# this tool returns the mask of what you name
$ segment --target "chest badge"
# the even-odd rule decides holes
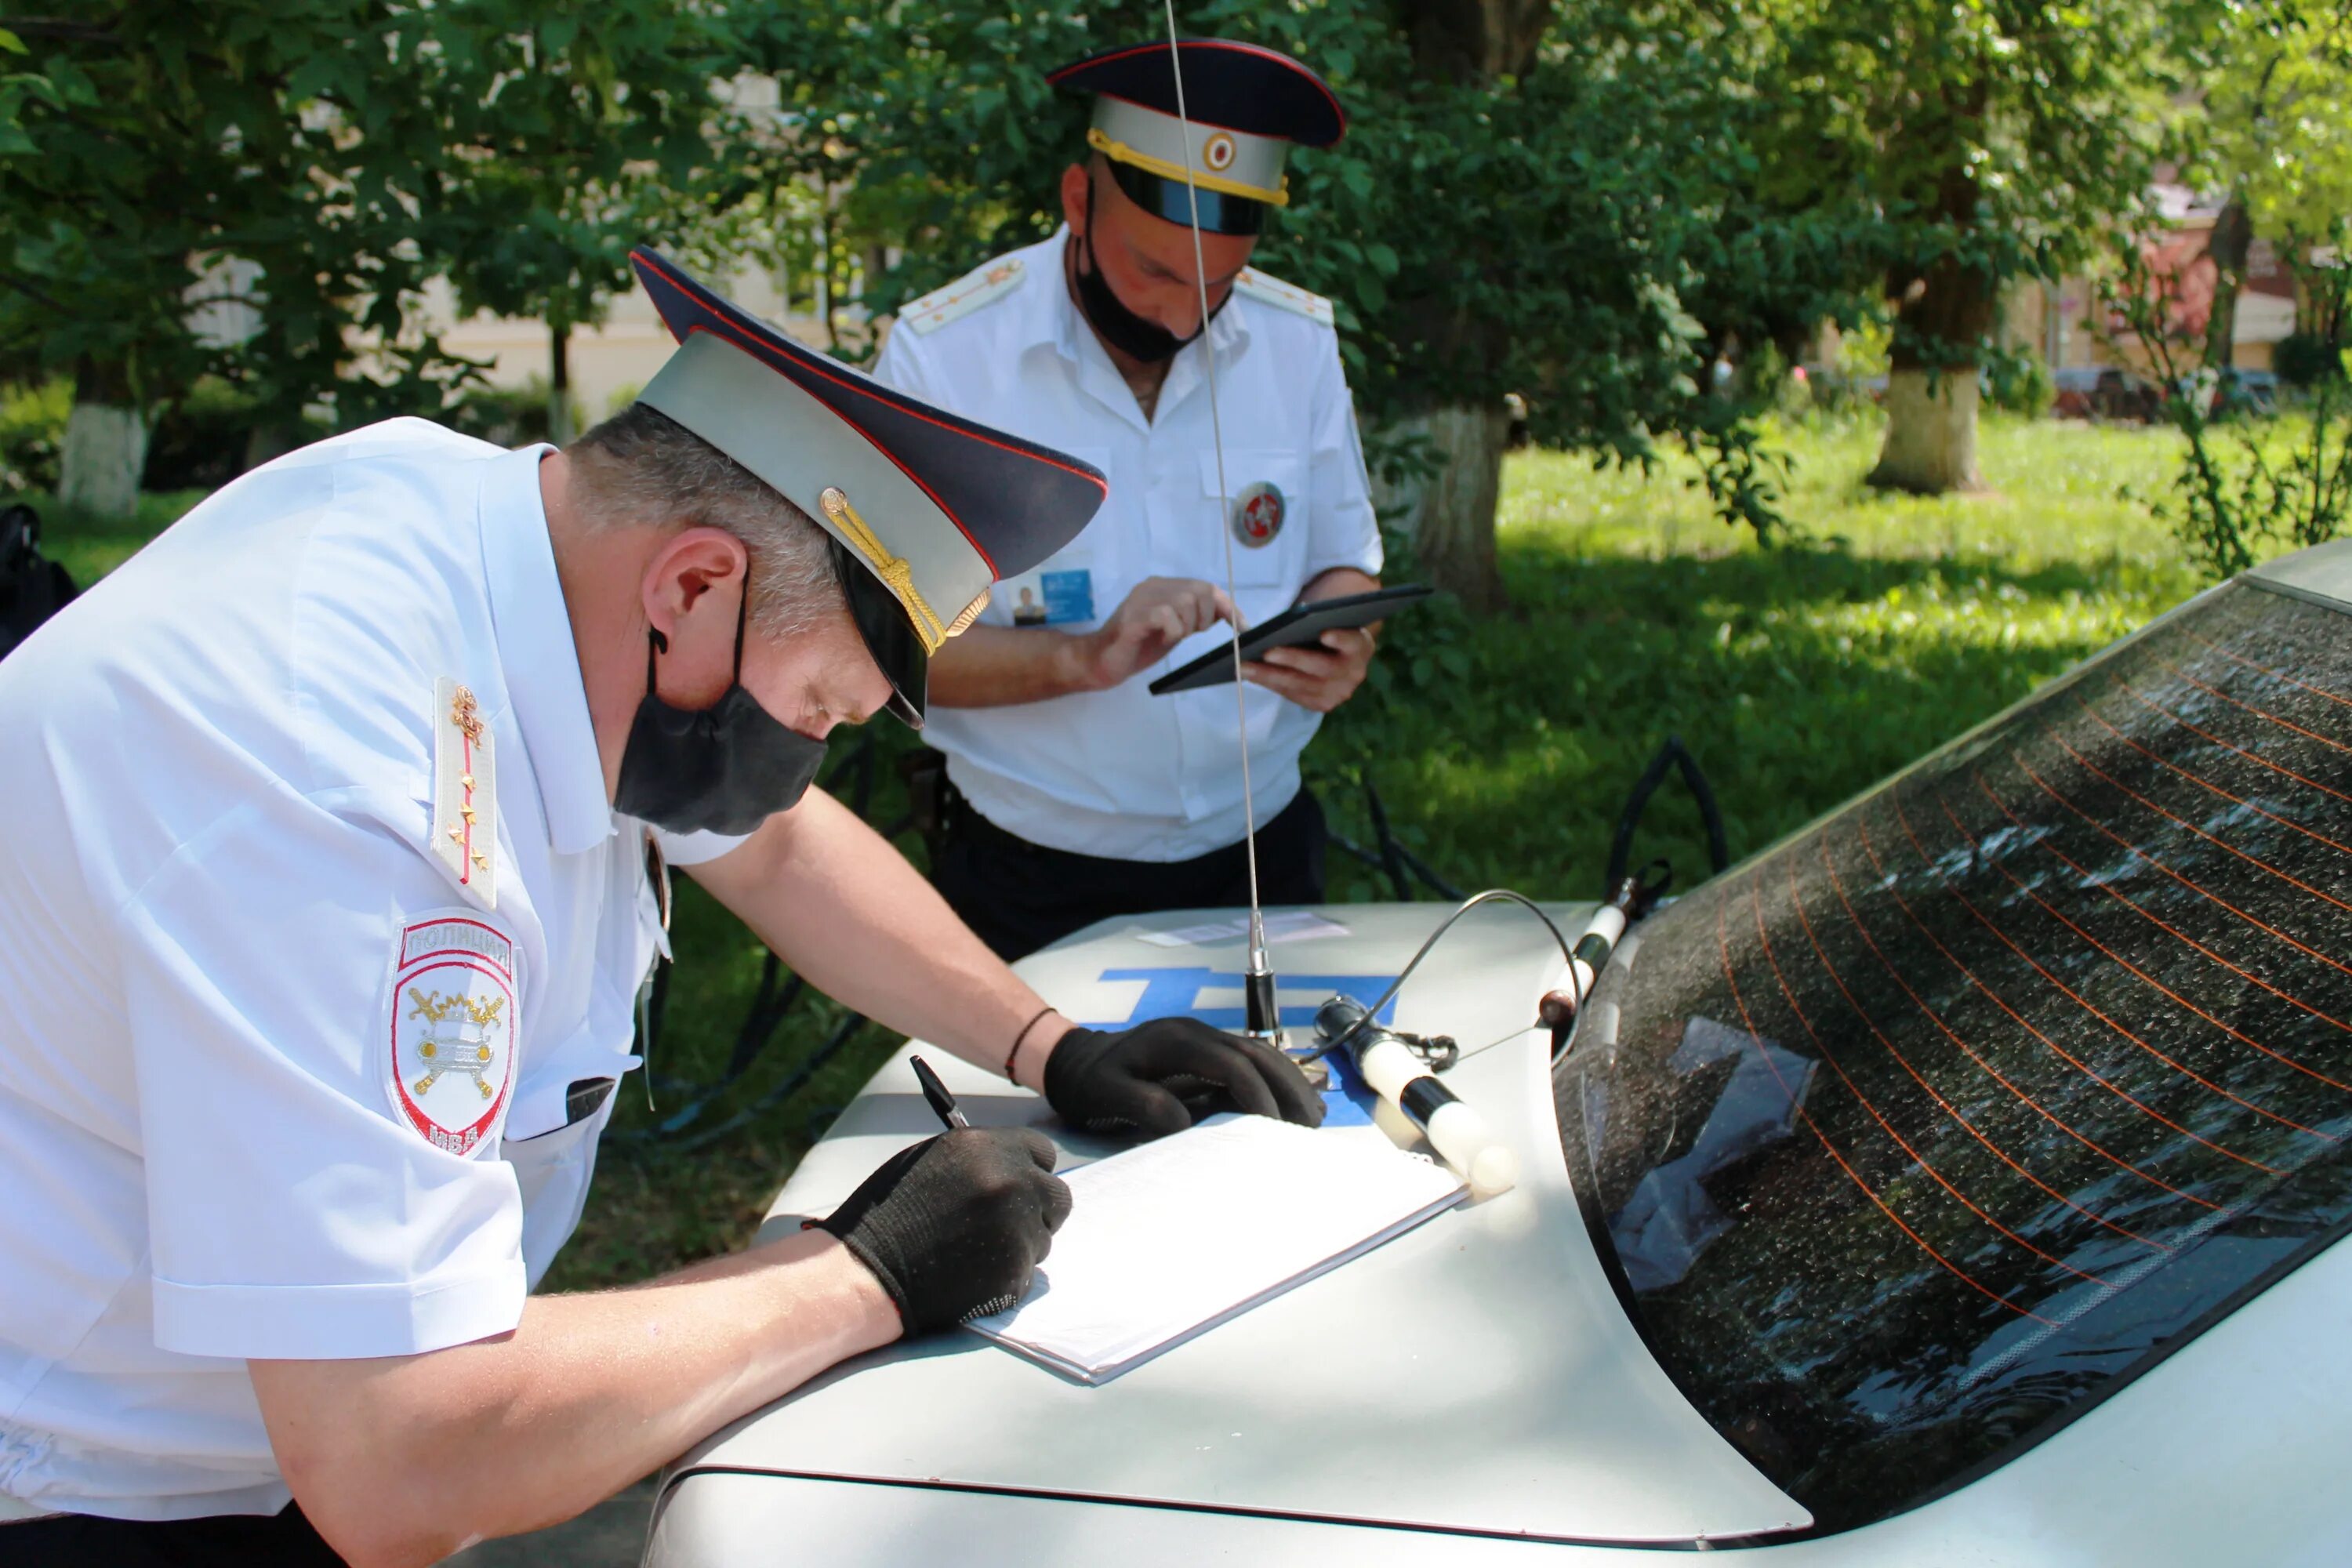
[[[435,770],[434,815],[431,839],[435,852],[460,887],[478,899],[485,909],[496,909],[497,837],[494,738],[469,688],[444,676],[436,683],[434,702]]]
[[[469,1154],[493,1135],[507,1107],[520,1034],[511,942],[504,933],[464,910],[439,912],[402,929],[395,952],[385,1031],[390,1050],[386,1093],[395,1116],[434,1146],[459,1155]]]
[[[1234,538],[1246,547],[1260,548],[1273,542],[1280,533],[1287,510],[1282,490],[1271,481],[1259,481],[1244,489],[1234,500],[1231,527]]]

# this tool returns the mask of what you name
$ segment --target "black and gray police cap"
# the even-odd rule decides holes
[[[1108,48],[1063,67],[1047,76],[1053,85],[1097,97],[1087,142],[1104,156],[1122,190],[1146,210],[1168,221],[1191,226],[1197,193],[1200,226],[1207,232],[1244,236],[1261,233],[1266,209],[1288,204],[1285,166],[1290,145],[1328,148],[1345,133],[1346,119],[1331,89],[1315,71],[1287,55],[1258,46],[1216,39],[1191,38]],[[1183,116],[1178,113],[1177,75],[1181,61]]]
[[[668,258],[640,248],[630,259],[678,348],[638,397],[740,463],[813,518],[831,537],[851,613],[868,650],[893,688],[888,709],[912,728],[923,724],[929,658],[977,617],[994,582],[1031,570],[1076,537],[1106,497],[1105,477],[1082,461],[921,403],[813,350],[697,282]]]

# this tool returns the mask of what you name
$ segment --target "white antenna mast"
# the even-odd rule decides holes
[[[1225,584],[1235,613],[1230,624],[1237,726],[1244,797],[1244,842],[1249,893],[1245,1024],[1249,1035],[1279,1045],[1281,1034],[1276,984],[1267,958],[1255,853],[1255,797],[1251,776],[1240,623],[1234,570],[1231,504],[1223,455],[1213,346],[1207,337],[1210,317],[1199,205],[1173,0],[1163,0],[1177,112],[1186,149],[1185,174],[1200,308],[1200,331],[1216,464]]]

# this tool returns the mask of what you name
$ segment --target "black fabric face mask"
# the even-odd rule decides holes
[[[1129,309],[1119,300],[1100,271],[1092,235],[1098,192],[1089,173],[1087,213],[1082,264],[1076,268],[1078,300],[1082,312],[1108,343],[1126,355],[1146,363],[1158,363],[1172,358],[1182,347],[1198,338],[1205,325],[1182,340]]]
[[[817,773],[826,753],[826,742],[803,735],[769,715],[740,680],[748,605],[748,583],[735,636],[735,681],[716,704],[703,710],[680,710],[659,698],[656,679],[656,655],[667,647],[660,633],[649,631],[647,687],[625,743],[614,802],[617,811],[678,834],[709,831],[730,836],[748,835],[769,816],[795,805]]]

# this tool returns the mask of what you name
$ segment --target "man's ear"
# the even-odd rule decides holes
[[[748,568],[748,551],[734,535],[719,528],[700,526],[685,529],[665,540],[646,563],[641,583],[641,603],[649,626],[677,652],[691,655],[701,644],[719,642],[731,657],[733,632]]]
[[[1074,234],[1084,235],[1087,229],[1087,213],[1090,193],[1087,166],[1075,163],[1066,168],[1060,183],[1060,193],[1065,220]]]

